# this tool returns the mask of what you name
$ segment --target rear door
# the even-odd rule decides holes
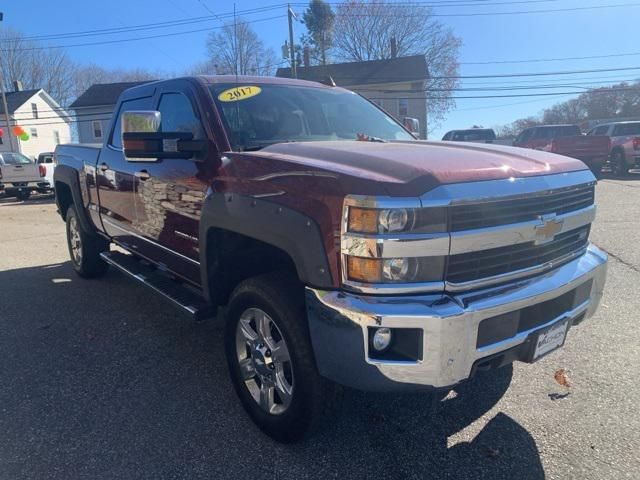
[[[100,153],[95,171],[95,175],[99,201],[100,216],[105,232],[117,242],[135,250],[139,247],[139,239],[135,236],[136,226],[135,191],[137,187],[137,180],[135,176],[137,166],[125,160],[122,149],[120,121],[123,112],[135,110],[152,110],[153,95],[151,95],[125,99],[121,103],[113,121],[114,125],[110,136]]]
[[[3,183],[7,184],[14,183],[20,183],[37,181],[41,180],[38,168],[32,160],[22,154],[13,152],[0,153],[0,167],[2,170]]]
[[[135,175],[139,182],[136,191],[136,210],[137,214],[136,233],[144,240],[140,246],[140,253],[169,270],[196,284],[200,282],[199,254],[199,221],[201,208],[209,185],[211,161],[204,158],[185,159],[177,158],[167,158],[155,160],[135,160]],[[194,85],[186,81],[178,80],[162,84],[155,98],[155,109],[161,113],[161,132],[192,132],[194,141],[207,139],[203,119],[207,117],[199,109]]]

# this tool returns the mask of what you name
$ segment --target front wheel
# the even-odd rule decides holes
[[[225,329],[225,349],[233,385],[246,411],[261,430],[278,441],[289,443],[299,440],[312,430],[322,424],[322,419],[333,413],[341,398],[340,387],[321,377],[317,371],[307,326],[302,287],[281,273],[263,275],[242,282],[235,290],[230,300]]]
[[[628,174],[628,168],[626,164],[623,152],[619,151],[615,151],[617,152],[612,153],[610,162],[611,164],[611,169],[613,174],[618,177],[622,177]]]
[[[108,245],[107,241],[95,235],[91,235],[83,230],[78,219],[78,215],[74,206],[70,206],[66,214],[66,228],[68,248],[72,263],[74,269],[79,276],[86,278],[95,278],[104,275],[108,269],[108,265],[100,258],[100,254],[108,249]]]

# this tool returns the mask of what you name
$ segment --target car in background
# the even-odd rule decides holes
[[[610,149],[610,140],[608,136],[604,135],[585,136],[577,125],[541,125],[524,129],[513,142],[513,146],[545,151],[578,159],[584,162],[592,171],[594,175],[599,176],[603,165],[608,161]]]
[[[611,171],[614,175],[623,176],[628,173],[630,169],[640,169],[640,121],[625,121],[602,124],[595,127],[588,132],[589,136],[605,135],[609,136],[611,143],[611,148],[609,158],[605,168]]]
[[[53,190],[54,184],[54,172],[56,164],[54,156],[54,152],[44,152],[39,154],[36,163],[40,168],[44,168],[45,173],[44,178],[48,183],[49,187],[38,192],[42,193],[46,193]]]
[[[44,190],[50,188],[50,184],[44,179],[45,173],[44,166],[36,165],[33,161],[23,154],[15,152],[0,152],[0,192],[4,192],[6,196],[15,196],[20,200],[24,200],[28,199],[32,192]]]
[[[453,130],[448,132],[443,136],[442,140],[445,141],[472,142],[481,143],[493,143],[496,139],[496,135],[494,129],[476,128],[470,128],[472,129],[460,130]]]

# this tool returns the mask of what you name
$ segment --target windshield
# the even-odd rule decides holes
[[[234,150],[255,150],[278,142],[324,141],[368,139],[375,141],[398,140],[413,140],[412,136],[393,119],[366,100],[354,93],[338,89],[306,87],[287,85],[247,85],[217,84],[210,87]]]
[[[469,141],[467,142],[480,141],[495,140],[496,136],[493,130],[466,130],[464,131],[458,131],[453,134],[452,140],[455,141]]]
[[[29,158],[22,154],[18,153],[0,153],[0,158],[5,165],[20,165],[29,164],[33,163]]]

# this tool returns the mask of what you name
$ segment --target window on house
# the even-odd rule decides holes
[[[36,128],[32,128],[31,127],[30,132],[31,137],[36,138],[38,137],[38,132]]]
[[[407,116],[408,114],[408,99],[404,98],[400,98],[402,99],[398,99],[398,114],[400,117]]]
[[[36,103],[31,103],[31,107],[34,120],[38,118],[38,107]]]
[[[95,139],[102,139],[103,135],[102,129],[102,125],[100,121],[93,121],[92,123],[93,135]]]
[[[54,142],[56,145],[60,143],[60,138],[59,131],[54,130],[53,132]]]

